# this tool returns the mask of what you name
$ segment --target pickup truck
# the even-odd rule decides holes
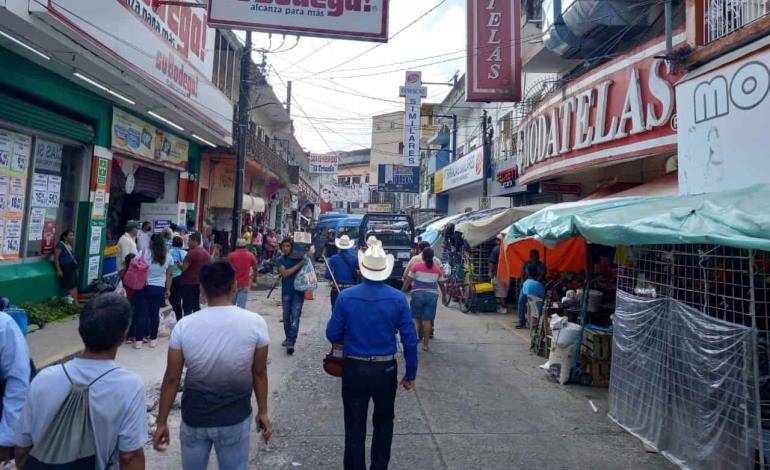
[[[389,284],[400,287],[404,269],[411,258],[414,246],[414,226],[411,216],[404,214],[373,213],[364,215],[359,230],[359,244],[365,244],[366,239],[373,235],[381,241],[386,252],[393,255],[395,259],[394,269],[388,281]]]

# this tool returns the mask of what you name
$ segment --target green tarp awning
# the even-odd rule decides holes
[[[522,237],[534,236],[545,242],[555,243],[579,235],[594,243],[611,246],[665,244],[711,244],[770,251],[770,185],[760,185],[740,190],[696,195],[653,197],[628,197],[558,204],[548,207],[518,221],[510,227],[506,240],[507,244]]]

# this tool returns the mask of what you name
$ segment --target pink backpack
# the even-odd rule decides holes
[[[137,291],[142,289],[147,285],[149,267],[144,259],[144,250],[142,250],[139,255],[133,258],[130,263],[123,278],[123,285]]]

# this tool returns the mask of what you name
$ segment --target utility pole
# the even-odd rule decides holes
[[[482,116],[482,126],[481,124],[482,132],[483,154],[483,169],[482,173],[483,189],[483,197],[488,197],[487,167],[488,167],[490,149],[489,147],[487,127],[488,117],[487,112],[488,111],[484,110]]]
[[[457,151],[457,135],[458,131],[457,127],[457,115],[452,113],[452,126],[453,124],[452,133],[452,161],[454,161],[458,158]]]
[[[671,56],[673,49],[673,9],[672,0],[665,0],[664,7],[665,22],[666,44],[666,51],[667,55]]]
[[[291,114],[292,94],[292,81],[288,79],[287,84],[287,94],[286,109],[287,113],[289,116],[289,118],[291,118]]]
[[[235,250],[237,240],[240,236],[241,219],[245,166],[245,157],[249,127],[250,88],[251,70],[251,56],[252,42],[251,31],[246,31],[246,39],[241,58],[241,69],[238,108],[238,127],[236,161],[235,184],[233,204],[231,242],[231,250]]]

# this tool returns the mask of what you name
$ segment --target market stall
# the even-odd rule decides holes
[[[770,215],[770,186],[764,185],[737,191],[687,196],[617,198],[555,205],[511,225],[507,241],[514,242],[524,237],[535,237],[547,245],[558,244],[582,236],[590,245],[601,245],[615,249],[609,269],[614,272],[617,302],[609,329],[592,329],[584,317],[580,319],[582,336],[576,345],[597,355],[610,355],[610,417],[620,425],[677,463],[693,468],[764,468],[767,464],[770,427]],[[612,350],[606,352],[594,332],[612,333]],[[577,354],[573,369],[584,370],[591,366]]]

